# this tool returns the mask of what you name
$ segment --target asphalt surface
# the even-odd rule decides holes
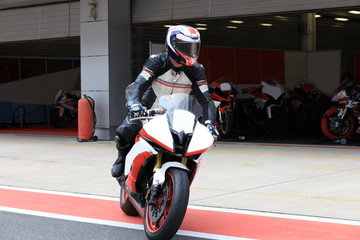
[[[119,227],[117,226],[109,226],[98,224],[86,223],[74,221],[57,219],[45,217],[41,217],[23,214],[19,214],[0,211],[1,227],[0,232],[1,239],[14,240],[38,240],[42,239],[47,240],[78,240],[82,239],[93,240],[98,240],[102,239],[111,240],[147,239],[143,230],[137,230]],[[184,236],[175,236],[172,240],[198,240],[204,238],[199,238]]]

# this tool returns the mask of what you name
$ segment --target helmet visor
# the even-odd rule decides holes
[[[175,44],[175,48],[181,53],[189,57],[198,57],[200,50],[200,42],[188,42],[177,39],[176,38]]]

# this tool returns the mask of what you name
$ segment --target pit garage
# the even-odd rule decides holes
[[[53,101],[58,89],[81,91],[95,97],[97,122],[96,131],[101,139],[112,139],[114,129],[122,120],[125,110],[117,114],[125,102],[123,93],[127,85],[136,78],[149,54],[163,51],[166,32],[170,25],[185,24],[197,27],[201,34],[202,46],[199,61],[205,67],[208,82],[230,82],[237,93],[233,106],[234,116],[234,128],[223,140],[255,139],[272,140],[282,138],[315,140],[319,142],[330,141],[322,135],[320,123],[322,115],[330,106],[330,100],[346,78],[360,84],[360,6],[357,1],[292,1],[259,1],[253,4],[246,1],[154,1],[136,0],[118,4],[113,1],[52,1],[30,0],[26,1],[5,1],[0,4],[3,32],[0,36],[0,86],[1,128],[24,127],[39,124],[50,124],[50,114]],[[254,112],[248,102],[251,98],[247,89],[260,86],[263,81],[271,83],[277,82],[283,91],[283,106],[275,125],[266,125],[259,116],[254,117]],[[299,85],[312,84],[319,93],[318,104],[307,113],[291,111],[291,91]],[[117,65],[131,68],[129,72],[118,72]],[[128,42],[122,39],[121,34],[132,39]],[[97,65],[98,71],[92,72],[93,64]],[[102,55],[103,48],[108,53]],[[107,34],[107,39],[100,38]],[[120,7],[118,11],[113,6]]]

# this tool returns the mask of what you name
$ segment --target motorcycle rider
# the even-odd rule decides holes
[[[131,114],[127,116],[123,122],[116,130],[115,140],[118,153],[118,157],[112,167],[111,172],[112,176],[118,178],[124,173],[125,157],[134,143],[136,136],[142,127],[141,121],[130,121],[131,118],[138,116],[144,111],[145,106],[147,109],[159,107],[159,97],[176,93],[181,93],[194,94],[196,98],[203,108],[203,116],[204,122],[215,139],[218,134],[214,123],[216,110],[208,92],[208,87],[203,66],[197,62],[200,49],[200,35],[197,29],[184,25],[177,25],[169,28],[167,34],[165,44],[167,51],[154,55],[150,56],[143,66],[142,72],[138,75],[137,79],[126,88],[126,97],[127,101],[126,106]]]

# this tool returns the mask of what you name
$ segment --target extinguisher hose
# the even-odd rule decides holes
[[[95,106],[95,102],[91,97],[86,95],[87,94],[84,94],[84,98],[88,101],[89,104],[92,109],[93,115],[93,129],[92,136],[94,136],[95,130],[96,121]],[[91,101],[89,99],[93,100],[92,101],[92,104]]]

